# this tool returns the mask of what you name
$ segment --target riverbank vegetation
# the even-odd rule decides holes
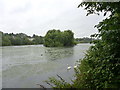
[[[73,83],[72,84],[68,83],[59,76],[57,77],[61,80],[59,80],[55,78],[51,78],[47,81],[45,82],[50,85],[52,86],[50,87],[57,88],[91,88],[89,89],[96,88],[120,88],[120,48],[120,2],[83,2],[77,7],[84,7],[87,11],[87,15],[94,14],[98,14],[99,16],[99,12],[103,12],[104,16],[106,16],[106,19],[105,19],[95,26],[98,30],[99,34],[95,34],[91,36],[98,38],[98,40],[94,40],[93,42],[95,45],[91,47],[90,48],[87,52],[84,58],[78,62],[80,65],[78,63],[78,67],[79,68],[75,69],[75,80],[72,80]],[[109,15],[106,14],[109,13]]]
[[[60,47],[67,46],[71,46],[75,45],[74,34],[71,30],[69,30],[62,32],[59,30],[58,30],[52,29],[54,30],[49,30],[45,36],[44,41],[44,46],[49,47]]]
[[[7,46],[22,45],[33,45],[44,44],[44,46],[51,47],[49,46],[54,47],[68,46],[72,46],[75,45],[79,43],[89,43],[94,40],[94,39],[86,37],[80,38],[74,38],[74,33],[71,31],[70,30],[62,32],[59,30],[54,30],[56,29],[48,31],[45,37],[45,38],[44,40],[44,36],[40,36],[33,34],[33,36],[29,36],[23,33],[16,33],[18,34],[10,33],[4,33],[0,31],[0,35],[1,39],[0,42],[0,46]],[[52,32],[54,33],[51,33]]]
[[[78,43],[90,43],[94,40],[96,39],[93,38],[84,37],[82,38],[77,38],[74,40]]]
[[[34,34],[31,38],[31,36],[27,36],[26,34],[22,33],[15,34],[11,33],[7,34],[9,33],[6,33],[0,32],[2,39],[2,46],[6,46],[19,45],[32,45],[43,44],[43,38],[44,37],[40,36]]]

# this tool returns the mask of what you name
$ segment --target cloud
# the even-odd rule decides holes
[[[91,34],[96,32],[96,30],[92,27],[96,24],[102,19],[104,18],[101,16],[92,15],[87,17],[84,15],[86,15],[86,11],[81,8],[77,8],[77,7],[80,3],[80,1],[78,0],[0,0],[0,12],[2,12],[2,14],[0,14],[0,27],[4,33],[5,32],[12,33],[10,32],[17,33],[22,32],[27,34],[29,35],[36,34],[44,36],[48,30],[53,29],[59,29],[64,30],[71,29],[75,33],[75,37],[79,37],[88,36]]]
[[[15,8],[12,12],[11,10],[11,14],[16,13],[25,13],[32,8],[31,3],[29,2],[27,3],[23,6],[22,6]]]

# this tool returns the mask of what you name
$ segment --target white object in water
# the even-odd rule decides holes
[[[70,70],[71,68],[72,67],[67,64],[68,68],[67,66],[67,70]]]
[[[75,70],[77,67],[77,65],[75,65],[74,68]]]

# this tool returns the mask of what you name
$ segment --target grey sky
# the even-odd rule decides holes
[[[39,35],[44,36],[48,30],[54,29],[67,30],[69,29],[73,31],[75,35],[75,37],[82,37],[89,36],[94,33],[98,31],[94,29],[94,25],[96,24],[103,19],[103,16],[99,16],[95,15],[86,16],[86,11],[81,8],[77,8],[81,1],[79,0],[0,0],[0,31],[6,32],[9,33],[13,32],[14,33],[20,33],[20,32],[28,34],[26,35],[31,35],[35,34]]]

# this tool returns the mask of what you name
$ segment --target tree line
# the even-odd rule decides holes
[[[33,36],[27,36],[26,34],[22,33],[12,34],[14,33],[6,33],[0,32],[0,34],[2,38],[2,46],[6,46],[17,45],[30,45],[43,44],[43,38],[44,37],[40,36],[33,34]]]
[[[1,42],[0,41],[0,46],[5,46],[20,45],[33,45],[42,44],[47,47],[58,47],[69,46],[73,46],[79,43],[89,43],[94,40],[94,39],[86,37],[82,38],[74,38],[74,34],[71,30],[67,30],[63,32],[62,31],[53,29],[54,30],[49,30],[44,37],[42,36],[40,36],[33,34],[33,36],[29,36],[23,33],[16,33],[18,34],[10,33],[4,33],[0,31],[0,35],[2,38],[2,40],[0,40]]]
[[[96,39],[93,38],[84,37],[82,38],[77,38],[74,40],[78,43],[90,43],[94,40]]]

